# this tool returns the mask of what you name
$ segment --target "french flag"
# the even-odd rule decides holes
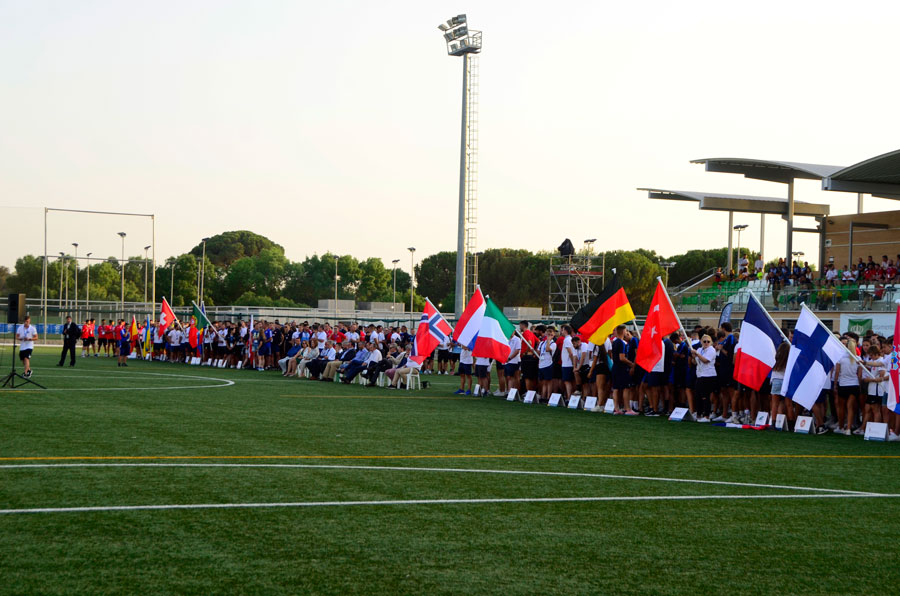
[[[785,340],[779,329],[752,292],[740,330],[740,339],[735,349],[734,372],[734,377],[738,382],[755,390],[759,390],[774,366],[777,347]]]
[[[467,304],[465,309],[455,327],[453,334],[453,339],[461,345],[466,346],[469,350],[473,349],[484,319],[486,307],[486,303],[480,287],[476,286],[475,292]]]

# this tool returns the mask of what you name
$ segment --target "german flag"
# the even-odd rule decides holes
[[[583,339],[595,344],[602,343],[614,330],[616,326],[623,324],[634,319],[635,317],[626,295],[619,281],[618,276],[614,276],[612,282],[597,296],[575,314],[570,323],[573,328]]]

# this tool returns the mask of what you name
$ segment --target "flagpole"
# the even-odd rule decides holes
[[[843,342],[839,342],[847,351],[858,365],[863,367],[864,371],[873,379],[875,379],[874,375],[867,368],[864,361]],[[807,311],[816,321],[820,327],[833,336],[834,332],[827,327],[804,302],[801,302],[801,307]]]
[[[759,300],[755,295],[752,290],[748,290],[748,292],[753,299],[758,303],[768,319],[778,330],[782,336],[784,340],[790,343],[789,339],[778,324],[774,320]],[[746,310],[745,313],[746,316]]]
[[[661,276],[657,276],[658,283],[662,287],[664,295],[665,295],[671,310],[675,316],[677,321],[679,325],[679,329],[682,333],[685,339],[690,346],[690,337],[687,333],[683,326],[665,287],[665,286],[662,282]]]

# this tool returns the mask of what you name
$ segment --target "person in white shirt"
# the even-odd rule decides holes
[[[716,389],[717,373],[715,367],[716,351],[712,344],[712,338],[708,335],[703,335],[701,339],[701,346],[699,350],[691,348],[691,352],[697,364],[696,372],[697,376],[695,392],[699,401],[697,413],[697,422],[709,422],[710,406],[710,395]]]
[[[555,330],[549,327],[538,347],[539,357],[539,378],[541,389],[542,402],[548,401],[552,392],[553,376],[553,360],[557,346],[555,339]]]
[[[562,325],[561,330],[563,338],[561,357],[561,362],[562,380],[565,386],[566,396],[567,400],[573,394],[575,381],[574,372],[574,368],[577,358],[576,352],[574,348],[571,335],[573,328],[569,325]]]
[[[31,316],[26,316],[23,324],[16,329],[16,337],[20,344],[19,349],[19,357],[24,367],[24,378],[31,378],[32,372],[30,361],[34,347],[34,341],[38,335],[36,328],[31,323]]]
[[[510,348],[510,354],[505,365],[505,374],[507,381],[507,385],[508,389],[515,389],[518,391],[520,387],[520,372],[522,340],[514,333],[509,340],[508,344]]]
[[[757,276],[764,271],[764,268],[765,264],[762,258],[762,255],[759,255],[754,264],[755,270]]]
[[[471,351],[464,346],[460,346],[459,370],[460,382],[460,388],[454,393],[460,395],[471,395],[472,385],[472,368],[474,360]]]
[[[890,357],[882,358],[880,345],[871,345],[864,360],[864,366],[861,379],[866,385],[866,394],[863,419],[861,425],[853,434],[864,435],[867,423],[872,422],[882,422],[882,390],[887,388],[883,384],[889,377],[887,371],[890,365]],[[884,393],[884,403],[886,403],[886,393]]]
[[[835,401],[838,425],[835,430],[835,434],[850,435],[856,414],[856,406],[860,390],[860,368],[855,359],[850,355],[856,353],[856,341],[851,338],[844,338],[840,341],[847,346],[848,350],[834,368],[834,373],[837,384],[837,393]]]

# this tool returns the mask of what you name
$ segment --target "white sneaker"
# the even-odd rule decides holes
[[[718,415],[710,419],[713,422],[721,422],[725,420],[723,416],[722,415]]]
[[[864,431],[863,427],[860,427],[851,433],[854,435],[858,435],[857,436],[866,434],[865,433],[865,429]]]
[[[710,421],[711,420],[707,417],[701,417],[697,419],[698,424],[699,423],[709,423]]]
[[[892,431],[890,431],[889,436],[887,440],[890,442],[900,441],[900,435],[897,434]]]
[[[591,412],[597,413],[602,412],[605,410],[603,408],[599,406],[592,407]],[[896,439],[892,439],[890,440],[894,440]]]
[[[501,391],[497,390],[498,391],[493,392],[493,396],[502,397],[507,395],[507,394]]]

